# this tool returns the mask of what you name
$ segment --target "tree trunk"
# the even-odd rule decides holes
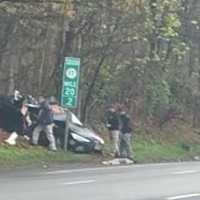
[[[92,80],[87,93],[85,98],[82,110],[82,114],[81,118],[82,122],[85,122],[87,113],[87,108],[90,102],[90,100],[93,90],[94,87],[100,71],[102,64],[103,64],[106,57],[106,55],[104,54],[101,59],[100,61],[96,67]]]

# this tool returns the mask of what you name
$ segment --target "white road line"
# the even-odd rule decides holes
[[[172,197],[166,198],[166,200],[172,200],[185,199],[195,197],[199,197],[200,195],[200,194],[187,194],[185,195],[176,196]]]
[[[88,184],[96,182],[95,180],[83,180],[81,181],[76,181],[63,183],[63,185],[73,185],[84,184]]]
[[[172,172],[173,175],[180,175],[189,174],[198,173],[198,171],[196,170],[186,170],[184,171],[180,171]]]

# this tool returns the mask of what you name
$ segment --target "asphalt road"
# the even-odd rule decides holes
[[[65,170],[49,171],[18,173],[16,172],[0,174],[0,200],[180,200],[200,200],[200,162],[190,162],[188,163],[177,163],[150,165],[138,165],[114,167],[92,168]]]

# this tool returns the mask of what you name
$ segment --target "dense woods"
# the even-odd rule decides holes
[[[59,96],[59,92],[63,57],[68,56],[81,57],[81,73],[79,99],[79,106],[77,110],[83,121],[101,120],[106,106],[116,102],[124,103],[129,107],[132,114],[138,117],[143,124],[153,123],[160,127],[171,119],[178,117],[189,122],[194,126],[198,126],[200,118],[200,1],[194,0],[73,0],[0,0],[0,94],[10,94],[16,87],[25,94],[42,95],[54,95]]]

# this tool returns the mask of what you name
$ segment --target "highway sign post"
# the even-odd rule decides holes
[[[80,58],[68,57],[66,57],[64,61],[63,72],[62,84],[61,99],[61,105],[66,108],[75,108],[77,107],[78,97],[79,82],[80,72]],[[68,143],[69,127],[70,113],[67,109],[66,113],[65,132],[64,147],[64,151],[67,151],[68,147]]]

